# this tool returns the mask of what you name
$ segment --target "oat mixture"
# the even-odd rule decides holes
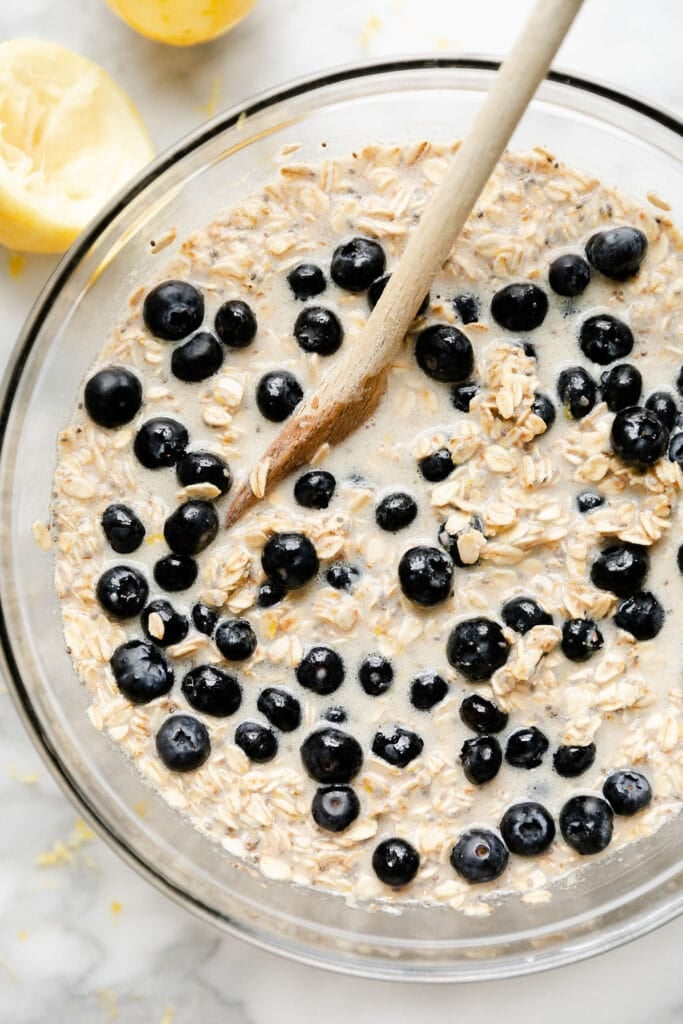
[[[296,162],[296,146],[284,150],[272,181],[188,239],[149,287],[136,293],[88,378],[107,367],[125,367],[142,384],[127,423],[107,428],[79,407],[60,437],[49,533],[37,523],[36,538],[46,548],[53,539],[66,644],[78,676],[89,690],[91,723],[108,732],[151,784],[201,832],[267,876],[365,901],[420,900],[488,914],[492,893],[513,890],[529,904],[551,899],[551,883],[609,844],[606,853],[649,834],[679,811],[683,797],[681,505],[683,434],[678,434],[683,343],[683,244],[661,204],[643,208],[542,151],[503,159],[391,369],[386,394],[373,418],[335,450],[322,445],[309,469],[284,482],[228,533],[212,530],[207,504],[222,518],[231,498],[214,476],[180,469],[185,449],[219,455],[237,484],[247,477],[260,494],[266,469],[258,460],[281,426],[261,412],[281,413],[316,386],[341,347],[361,333],[378,289],[339,287],[330,271],[333,252],[355,238],[380,243],[358,251],[393,268],[454,147],[424,143],[406,148],[375,148],[315,166]],[[203,332],[212,332],[218,308],[233,301],[232,340],[200,339],[182,362],[178,342],[155,337],[143,320],[143,303],[153,287],[167,280],[189,283],[204,297]],[[269,568],[263,548],[284,533],[309,539],[317,562],[298,588]],[[635,266],[607,277],[599,239],[586,264],[583,247],[594,234],[624,225],[648,241]],[[197,580],[166,594],[153,567],[169,555],[164,530],[187,570],[186,527],[202,533]],[[133,567],[150,591],[122,597],[145,605],[163,598],[172,605],[118,618],[110,612],[130,581],[111,573],[103,608],[97,582],[114,566]],[[133,639],[155,644],[142,668],[168,692],[141,694],[115,653]],[[114,503],[133,511],[138,547],[113,550],[101,521]],[[307,738],[332,729],[344,765],[301,755]],[[576,797],[598,798],[597,817],[573,823],[563,809]],[[626,404],[625,445],[654,445],[639,459],[620,456],[615,424]],[[154,417],[169,417],[188,432],[162,438],[139,429]],[[512,804],[541,804],[534,820],[500,822]],[[188,501],[198,503],[201,522],[168,517]],[[174,713],[192,717],[180,734],[164,724]],[[311,305],[328,312],[301,321],[295,338],[294,321]],[[311,802],[326,783],[340,791],[318,801],[315,821]],[[206,709],[222,685],[221,715]],[[646,424],[634,442],[633,406]],[[205,380],[190,382],[194,364],[207,367]],[[231,680],[195,671],[213,665]],[[348,274],[363,271],[363,258],[347,265]],[[261,378],[276,373],[269,398]],[[626,789],[613,774],[631,771]]]

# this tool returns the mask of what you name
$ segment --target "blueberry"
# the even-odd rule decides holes
[[[423,372],[436,381],[447,383],[462,382],[470,376],[474,363],[472,345],[466,335],[451,325],[434,324],[424,329],[418,336],[415,347],[416,360]]]
[[[459,622],[450,632],[447,643],[447,656],[449,663],[471,681],[476,682],[489,679],[495,671],[506,663],[509,655],[509,646],[498,623],[483,617],[476,617]]]
[[[581,349],[588,359],[600,365],[605,365],[624,358],[630,354],[634,345],[634,338],[630,329],[624,322],[609,314],[604,313],[589,317],[582,323],[579,333],[579,342]]]
[[[327,695],[337,690],[345,678],[345,669],[343,659],[329,647],[318,645],[309,649],[297,667],[296,672],[297,680],[304,688],[321,695]]]
[[[456,566],[463,568],[466,564],[462,559],[460,552],[460,540],[466,535],[472,532],[473,529],[483,533],[483,525],[477,517],[473,517],[468,527],[459,530],[453,534],[449,533],[446,527],[446,523],[442,524],[438,533],[437,538],[442,547],[447,551]],[[466,563],[469,565],[478,564],[479,559],[475,562]]]
[[[383,498],[376,507],[375,514],[375,519],[379,527],[388,532],[396,532],[405,528],[413,522],[417,515],[417,504],[411,496],[402,492],[394,492]]]
[[[173,685],[174,673],[162,652],[151,643],[136,638],[117,647],[109,661],[118,689],[133,703],[146,703],[169,692]]]
[[[645,403],[645,408],[656,414],[667,430],[672,431],[675,427],[678,415],[678,408],[674,398],[668,391],[659,391],[651,394],[647,399]]]
[[[613,828],[613,813],[608,803],[600,798],[588,795],[578,795],[569,799],[561,809],[559,820],[561,832],[568,845],[581,855],[590,855],[599,853],[607,847],[611,841]]]
[[[683,431],[672,435],[668,450],[668,457],[671,462],[676,462],[683,470]]]
[[[301,386],[293,374],[286,370],[277,370],[265,374],[258,383],[256,393],[256,400],[260,413],[269,421],[278,423],[282,422],[290,416],[303,397],[303,392]]]
[[[401,888],[411,883],[418,872],[420,860],[417,850],[408,842],[402,839],[393,837],[383,841],[375,848],[372,859],[372,866],[375,873],[382,883],[393,888]]]
[[[358,774],[363,760],[362,750],[355,738],[341,730],[331,727],[326,727],[310,734],[301,746],[302,761],[309,775],[317,781],[324,783],[348,783]]]
[[[257,708],[272,725],[284,732],[290,732],[296,730],[301,722],[301,707],[299,701],[287,691],[273,687],[268,687],[262,691],[257,700]]]
[[[334,494],[336,486],[336,480],[332,474],[323,470],[312,470],[303,474],[296,482],[294,489],[294,496],[297,503],[303,507],[321,510],[327,508]]]
[[[314,820],[318,826],[330,832],[337,833],[344,831],[358,818],[360,811],[360,804],[358,798],[353,789],[347,786],[332,786],[318,789],[314,797],[311,809]]]
[[[359,680],[364,691],[370,696],[379,696],[388,690],[393,682],[394,672],[391,663],[385,658],[378,654],[369,654],[361,664],[358,673]]]
[[[576,501],[578,510],[582,514],[588,513],[602,506],[605,502],[605,498],[601,495],[595,492],[586,491],[577,495]]]
[[[146,579],[140,571],[132,567],[124,565],[117,565],[106,570],[99,579],[96,589],[96,596],[103,609],[112,617],[121,620],[131,618],[139,614],[147,601],[149,587]]]
[[[175,714],[165,720],[156,734],[156,749],[165,766],[173,771],[180,772],[192,771],[200,767],[209,757],[211,749],[208,731],[202,722],[192,716],[184,714]]]
[[[208,332],[200,332],[173,351],[171,359],[171,370],[174,376],[182,381],[191,383],[203,381],[215,374],[222,365],[224,357],[223,349],[217,339]]]
[[[410,685],[410,703],[418,710],[429,710],[444,699],[448,692],[448,686],[445,680],[435,672],[428,671],[422,673],[414,678]]]
[[[148,469],[157,469],[173,466],[184,456],[189,440],[188,432],[182,424],[170,417],[156,417],[146,422],[140,427],[134,442],[134,452],[139,462]]]
[[[591,569],[591,581],[597,587],[622,597],[630,594],[639,589],[647,574],[649,567],[649,557],[646,549],[638,545],[618,543],[607,547],[596,558]]]
[[[329,585],[338,590],[350,591],[361,576],[360,570],[355,566],[348,563],[340,562],[331,565],[326,572],[326,580]]]
[[[597,386],[595,382],[585,369],[579,366],[563,370],[559,375],[557,385],[558,394],[568,414],[574,419],[581,419],[590,413],[596,404],[597,394]]]
[[[455,296],[452,301],[453,305],[461,320],[465,325],[478,322],[479,318],[479,303],[476,297],[471,294],[466,293]]]
[[[141,623],[144,633],[150,641],[163,648],[179,643],[186,637],[189,630],[189,623],[186,617],[174,609],[170,602],[164,599],[156,599],[146,606],[141,613]],[[156,618],[150,622],[152,615]],[[161,636],[156,634],[161,632]]]
[[[451,865],[460,876],[470,883],[486,883],[492,881],[501,875],[508,863],[508,852],[502,840],[494,833],[486,829],[471,829],[461,834],[450,855]]]
[[[530,282],[523,282],[509,284],[494,294],[491,304],[491,314],[496,322],[505,329],[516,332],[530,331],[540,326],[544,320],[548,309],[548,298],[544,291],[536,285]]]
[[[280,584],[287,590],[295,590],[301,588],[317,574],[319,567],[319,560],[313,543],[303,534],[292,532],[288,533],[276,533],[266,543],[262,551],[261,561],[264,573],[272,581]]]
[[[386,260],[382,246],[376,241],[361,237],[356,237],[336,248],[331,261],[331,277],[338,286],[348,291],[355,292],[365,291],[379,277],[384,273]]]
[[[265,608],[271,607],[282,601],[286,595],[287,591],[281,583],[276,581],[267,580],[260,585],[258,593],[257,601],[258,607]]]
[[[214,327],[221,341],[226,345],[233,348],[244,348],[250,345],[257,333],[257,320],[252,310],[248,304],[240,300],[228,300],[220,307],[216,315]]]
[[[229,491],[232,481],[230,470],[222,458],[210,452],[204,451],[193,451],[184,455],[177,464],[176,473],[179,483],[184,487],[200,484],[210,484],[216,487],[222,496]]]
[[[591,274],[590,265],[582,256],[575,254],[565,254],[556,258],[551,264],[549,270],[549,283],[554,292],[564,297],[575,297],[583,293],[590,282]]]
[[[464,413],[468,413],[473,399],[479,391],[479,386],[476,382],[470,381],[454,385],[451,389],[450,395],[451,403],[456,410]]]
[[[441,448],[420,460],[418,465],[421,474],[428,482],[440,482],[444,480],[448,477],[455,467],[450,451],[446,448]]]
[[[500,830],[504,841],[511,852],[520,856],[535,856],[546,851],[555,838],[556,828],[552,816],[542,804],[529,801],[513,805],[504,814],[500,824]]]
[[[322,356],[328,356],[336,352],[342,344],[344,332],[337,316],[327,308],[316,306],[309,306],[300,312],[296,320],[293,333],[299,346],[305,351],[311,353],[316,353]]]
[[[502,764],[502,752],[499,742],[493,736],[481,735],[466,740],[461,748],[460,759],[465,776],[470,783],[480,785],[492,780],[497,774]]]
[[[385,289],[390,279],[391,274],[386,274],[372,282],[368,290],[367,294],[368,304],[372,310],[379,300]],[[430,302],[430,295],[427,293],[416,313],[416,318],[425,314]]]
[[[396,767],[403,768],[421,754],[424,744],[422,739],[415,732],[397,725],[392,727],[386,726],[381,729],[375,734],[372,744],[372,752],[388,763]]]
[[[591,236],[586,246],[586,256],[593,267],[608,278],[619,281],[623,281],[635,275],[638,271],[647,249],[647,239],[643,232],[630,226],[624,226],[601,231]]]
[[[244,619],[227,619],[220,622],[216,630],[215,639],[216,646],[225,659],[231,661],[243,661],[250,657],[255,651],[257,644],[257,637],[250,623]]]
[[[676,386],[679,393],[683,398],[683,363],[679,370],[676,382]]]
[[[683,574],[683,544],[678,548],[677,560],[678,568],[680,573]]]
[[[264,763],[270,761],[276,756],[278,749],[278,742],[276,736],[270,728],[253,721],[246,721],[237,726],[234,738],[235,744],[240,747],[251,761],[257,763]]]
[[[594,620],[587,618],[576,618],[565,621],[562,628],[562,636],[561,647],[563,652],[568,659],[575,662],[582,662],[587,660],[595,653],[603,647],[604,639]]]
[[[619,602],[614,619],[616,625],[634,636],[636,640],[641,641],[651,640],[657,636],[663,627],[665,618],[664,610],[657,598],[650,592],[642,591],[625,598]]]
[[[602,398],[612,412],[616,412],[638,403],[642,390],[642,377],[639,370],[631,364],[625,363],[617,365],[602,373],[600,389]]]
[[[190,557],[171,554],[157,561],[153,571],[155,580],[159,587],[168,592],[180,592],[188,589],[195,583],[198,573],[198,566],[194,559]]]
[[[558,747],[553,756],[553,763],[556,773],[563,777],[572,778],[577,777],[585,772],[593,765],[596,754],[596,748],[594,743],[582,746],[562,745]]]
[[[195,710],[218,717],[226,717],[235,713],[242,703],[242,688],[235,677],[212,665],[200,665],[187,672],[182,683],[182,691],[187,701]]]
[[[319,266],[309,263],[302,263],[293,268],[287,275],[287,280],[295,298],[303,301],[318,295],[326,289],[326,279],[322,270]]]
[[[527,728],[520,729],[511,734],[508,739],[505,751],[505,759],[512,766],[529,770],[536,768],[542,763],[543,757],[549,746],[549,740],[535,725]]]
[[[453,562],[447,555],[435,548],[426,546],[419,546],[408,549],[399,561],[398,576],[402,592],[410,600],[424,607],[430,607],[447,599],[451,591],[453,576]]]
[[[502,607],[502,617],[505,624],[513,630],[521,634],[525,634],[535,627],[541,625],[552,625],[553,621],[552,615],[547,612],[532,598],[524,596],[509,599]]]
[[[181,340],[200,327],[204,314],[204,302],[201,293],[189,283],[175,280],[168,280],[153,288],[146,296],[143,305],[143,319],[148,329],[156,337],[171,341]]]
[[[202,603],[196,603],[192,610],[192,617],[195,628],[202,634],[212,637],[214,633],[218,619],[218,613],[214,608]]]
[[[611,438],[612,446],[617,455],[625,462],[640,468],[646,468],[654,464],[666,453],[669,440],[669,432],[654,412],[638,407],[630,407],[617,412],[612,425]]]
[[[219,525],[218,516],[212,504],[202,500],[190,500],[180,505],[167,519],[164,526],[164,536],[169,547],[175,554],[189,556],[197,555],[206,549],[217,536]]]
[[[611,774],[604,783],[602,792],[615,814],[629,816],[637,813],[649,805],[652,799],[652,790],[647,778],[641,773],[634,770],[621,769]]]
[[[142,405],[142,387],[138,378],[130,371],[121,367],[109,366],[95,373],[86,383],[84,393],[84,400],[87,413],[94,422],[100,426],[108,428],[117,428],[129,422],[136,416]]]
[[[322,716],[326,720],[336,724],[341,724],[347,721],[348,716],[346,710],[340,706],[333,706],[326,709]]]
[[[145,528],[135,512],[127,506],[122,504],[112,504],[107,507],[102,515],[101,522],[104,533],[112,549],[119,554],[130,554],[140,546],[145,535]]]
[[[467,727],[480,734],[501,732],[508,723],[508,714],[487,698],[476,694],[472,694],[463,700],[459,710],[460,718]]]
[[[556,419],[556,409],[551,399],[543,393],[535,393],[531,406],[531,411],[543,421],[548,429],[553,425]]]

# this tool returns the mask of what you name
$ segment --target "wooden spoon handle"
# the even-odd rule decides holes
[[[227,513],[226,526],[230,526],[268,490],[294,469],[308,461],[321,444],[337,442],[360,425],[374,409],[383,391],[388,366],[407,332],[425,295],[448,257],[459,234],[584,0],[538,0],[508,58],[504,62],[483,104],[408,242],[401,258],[359,338],[339,358],[314,393],[301,403],[262,458],[257,493],[246,483],[238,491]]]

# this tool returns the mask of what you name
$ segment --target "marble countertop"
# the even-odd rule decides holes
[[[628,946],[594,960],[539,976],[483,985],[433,987],[375,983],[334,976],[284,961],[221,935],[162,897],[89,833],[51,779],[23,731],[4,687],[0,685],[0,795],[3,823],[0,833],[0,1023],[39,1024],[50,1021],[90,1024],[116,1020],[128,1024],[280,1024],[321,1018],[327,1024],[371,1024],[438,1019],[524,1024],[551,1016],[555,1024],[607,1021],[624,1024],[683,1022],[683,984],[681,980],[682,919]],[[103,0],[4,0],[0,5],[0,39],[22,36],[47,38],[70,46],[99,62],[121,82],[139,107],[159,150],[221,108],[294,76],[366,57],[433,51],[506,52],[530,4],[527,0],[480,0],[472,5],[436,0],[262,0],[251,16],[228,36],[204,47],[184,51],[162,47],[136,36],[110,13]],[[679,0],[624,4],[618,0],[590,0],[558,58],[557,65],[614,83],[679,111],[683,109],[679,43],[683,21]],[[0,248],[0,361],[3,365],[25,316],[56,261],[28,256],[19,276],[10,273],[9,254]]]

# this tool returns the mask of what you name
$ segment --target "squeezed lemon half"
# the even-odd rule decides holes
[[[41,253],[62,253],[109,198],[153,156],[153,147],[137,111],[120,87],[95,63],[61,46],[45,41],[18,39],[0,42],[0,243],[14,250]]]
[[[186,46],[209,41],[228,30],[245,16],[255,6],[256,0],[106,0],[111,9],[131,27],[143,35],[161,42],[178,46]]]

